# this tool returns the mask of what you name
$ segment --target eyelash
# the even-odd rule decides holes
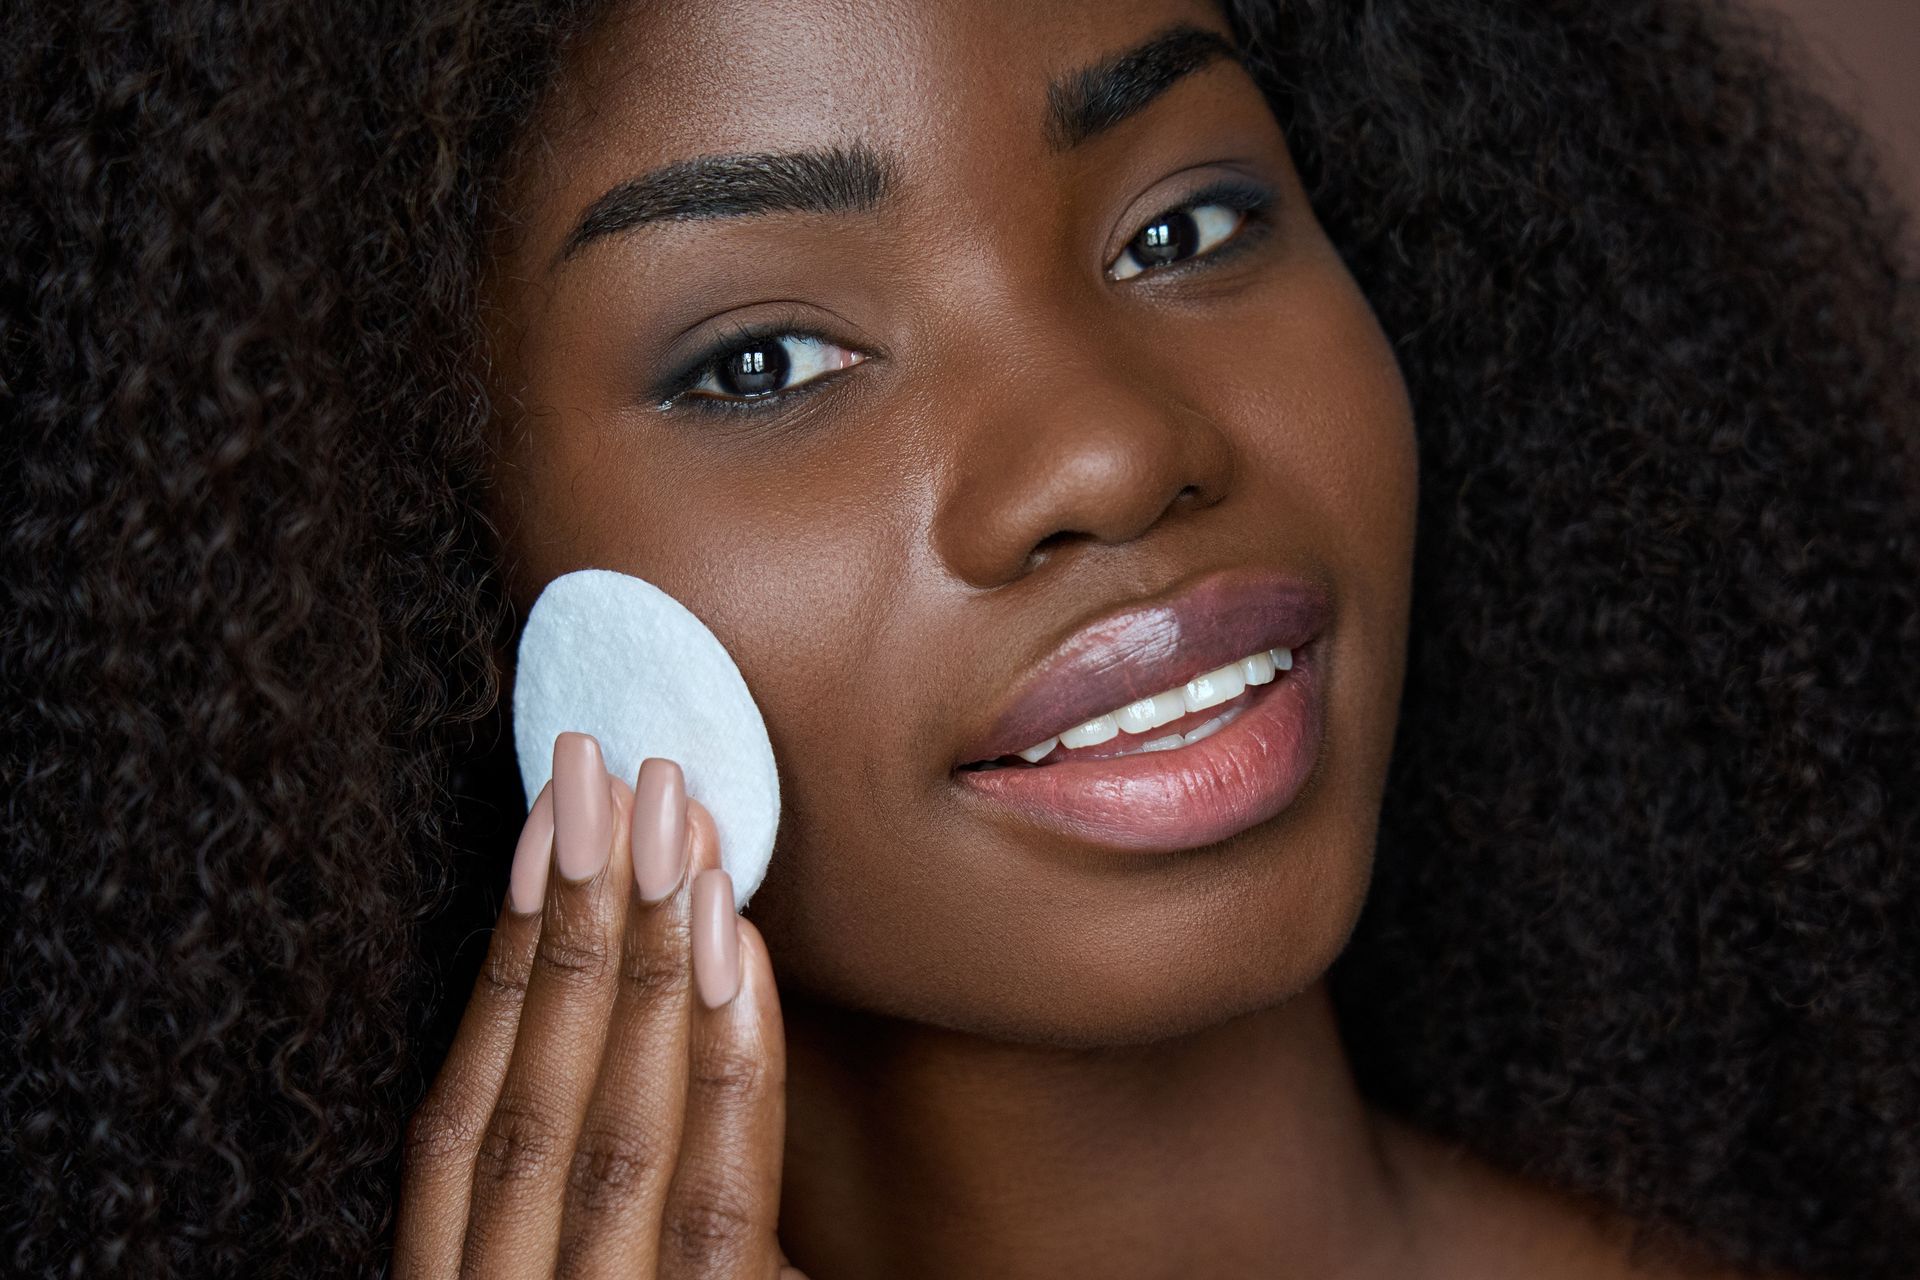
[[[819,375],[790,388],[744,399],[688,395],[699,384],[717,373],[725,361],[741,352],[786,338],[836,345],[830,337],[787,321],[774,320],[754,325],[742,325],[728,332],[664,380],[655,393],[658,409],[707,413],[755,413],[788,406],[836,381],[840,370]],[[1209,270],[1256,246],[1272,227],[1273,193],[1249,183],[1226,180],[1204,187],[1140,224],[1142,229],[1176,213],[1218,204],[1243,215],[1241,223],[1226,239],[1207,250],[1169,264],[1148,266],[1121,281]],[[1128,253],[1131,238],[1112,262]]]
[[[1220,265],[1257,244],[1272,227],[1271,213],[1275,198],[1269,190],[1243,181],[1223,180],[1196,191],[1178,203],[1163,209],[1145,221],[1105,269],[1110,270],[1129,250],[1140,231],[1176,213],[1212,206],[1229,208],[1243,215],[1241,223],[1227,238],[1214,247],[1171,264],[1145,267],[1129,279],[1185,273],[1190,270],[1208,270]]]
[[[834,373],[817,377],[792,388],[749,399],[735,400],[709,396],[691,396],[687,393],[718,372],[723,363],[734,355],[787,337],[836,345],[829,336],[798,325],[794,320],[775,319],[731,328],[661,383],[655,392],[659,410],[687,410],[695,412],[757,412],[773,404],[789,404],[835,381]]]

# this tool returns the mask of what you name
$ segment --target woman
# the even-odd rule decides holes
[[[785,1259],[815,1280],[875,1275],[1902,1275],[1920,1219],[1913,965],[1917,602],[1915,293],[1896,211],[1851,129],[1782,78],[1766,32],[1713,4],[791,4],[372,6],[362,15],[47,7],[9,30],[6,323],[9,777],[12,1259],[23,1272],[773,1275]],[[516,619],[556,574],[592,564],[668,588],[724,639],[765,711],[782,772],[784,825],[767,881],[735,925],[709,820],[666,763],[608,779],[584,736],[557,743],[555,784],[523,827],[498,724]],[[1147,740],[1099,717],[1273,650],[1274,678],[1235,695],[1247,725],[1180,708],[1180,745],[1101,765]]]

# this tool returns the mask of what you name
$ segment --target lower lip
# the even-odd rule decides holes
[[[1312,771],[1321,749],[1323,726],[1317,642],[1295,651],[1293,668],[1257,691],[1237,717],[1201,741],[1179,748],[1094,760],[1057,762],[1039,766],[960,771],[956,776],[987,800],[1039,826],[1085,842],[1127,852],[1172,852],[1216,843],[1279,814],[1296,798]]]

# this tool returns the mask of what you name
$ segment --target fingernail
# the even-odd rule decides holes
[[[525,914],[537,910],[542,904],[554,840],[552,785],[550,781],[542,788],[528,814],[511,863],[508,895],[510,908],[517,913]]]
[[[565,731],[556,737],[553,759],[554,861],[562,876],[572,881],[587,880],[605,867],[612,835],[612,798],[598,742],[590,735]]]
[[[727,1003],[737,993],[741,979],[737,925],[732,882],[727,872],[719,868],[707,868],[694,877],[692,892],[692,956],[696,986],[703,1002],[710,1008],[717,1008]]]
[[[678,763],[670,759],[649,757],[642,761],[635,783],[635,804],[632,828],[632,857],[637,889],[642,899],[650,903],[662,900],[672,893],[684,874],[687,851],[687,825],[684,774]]]

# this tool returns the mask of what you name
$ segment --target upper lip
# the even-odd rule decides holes
[[[1185,585],[1111,611],[1075,629],[1041,661],[989,719],[990,728],[968,743],[959,763],[975,763],[1022,751],[1062,731],[1139,699],[1180,686],[1193,677],[1270,647],[1302,648],[1324,628],[1330,615],[1330,591],[1324,586],[1301,577],[1267,569],[1236,568],[1213,571]]]

